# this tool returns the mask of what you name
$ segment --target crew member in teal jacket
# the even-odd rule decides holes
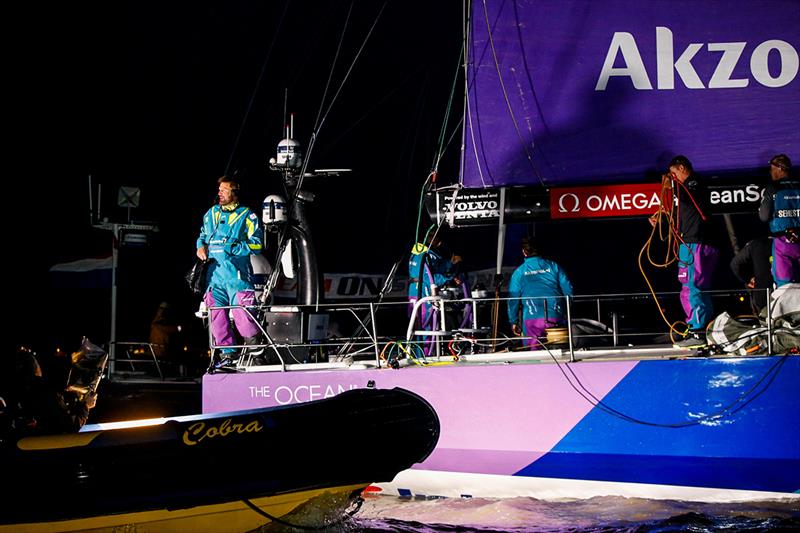
[[[248,208],[239,204],[239,184],[232,178],[225,176],[218,179],[218,203],[206,212],[196,245],[198,258],[215,260],[209,265],[207,276],[209,286],[204,298],[206,306],[255,306],[255,295],[250,254],[261,254],[263,246],[263,234],[259,217]],[[215,344],[219,346],[229,346],[237,343],[228,318],[228,310],[211,311],[210,325]],[[232,314],[234,323],[245,344],[258,344],[260,330],[245,309],[233,309]],[[235,350],[222,348],[223,363],[235,363]]]
[[[544,335],[546,328],[565,325],[566,319],[566,308],[565,297],[573,296],[573,288],[567,276],[556,262],[540,257],[532,238],[524,237],[521,243],[522,251],[525,258],[524,263],[513,272],[509,288],[508,316],[514,333],[518,335],[524,333],[528,346],[536,350],[540,344],[538,338]],[[520,302],[523,306],[522,323],[524,328],[520,328]]]
[[[409,263],[409,284],[408,288],[409,308],[410,313],[418,299],[433,295],[433,285],[441,289],[446,283],[453,281],[463,287],[463,277],[456,276],[457,264],[461,261],[461,257],[457,255],[449,255],[443,252],[443,227],[426,236],[426,243],[416,243],[412,248]],[[434,330],[438,328],[438,315],[434,312],[430,304],[424,304],[419,307],[417,319],[419,328],[423,330]],[[427,356],[433,348],[430,337],[425,337],[423,351]]]
[[[409,279],[408,296],[411,303],[415,302],[419,297],[419,289],[421,284],[423,296],[431,296],[431,284],[440,287],[453,278],[454,264],[451,259],[441,257],[435,248],[427,246],[422,243],[416,243],[412,248],[409,263]],[[423,260],[425,268],[423,270]]]

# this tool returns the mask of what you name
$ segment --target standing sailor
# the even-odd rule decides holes
[[[197,257],[203,260],[210,258],[214,260],[208,267],[208,290],[203,298],[207,306],[255,306],[255,298],[252,267],[249,255],[262,253],[263,234],[259,217],[248,208],[239,204],[239,185],[232,177],[222,176],[218,181],[218,204],[209,209],[205,215],[197,243]],[[210,325],[215,344],[219,346],[237,345],[228,316],[228,309],[211,311]],[[246,309],[233,309],[231,313],[237,329],[245,344],[259,344],[260,330]],[[232,348],[222,348],[222,358],[217,366],[222,369],[235,367],[238,360],[237,351]]]
[[[685,156],[679,155],[672,159],[669,164],[667,177],[677,182],[675,189],[679,214],[677,232],[680,241],[678,263],[679,267],[678,279],[682,285],[680,300],[687,317],[686,321],[688,330],[684,339],[676,343],[676,347],[689,348],[701,347],[706,344],[705,327],[714,318],[712,297],[703,291],[711,288],[714,271],[719,257],[719,250],[715,244],[705,202],[707,196],[704,182],[694,173],[692,164]]]
[[[508,317],[514,333],[518,335],[523,334],[527,337],[526,342],[531,349],[538,349],[540,343],[539,338],[543,336],[548,327],[563,326],[566,322],[566,309],[565,298],[573,296],[573,289],[569,279],[561,267],[555,262],[541,257],[532,238],[524,237],[521,243],[522,252],[525,259],[523,264],[513,272],[509,287]],[[519,308],[521,299],[523,304],[522,329],[520,325]]]
[[[772,249],[773,264],[772,269],[773,277],[777,287],[792,282],[800,282],[800,181],[790,179],[791,160],[784,154],[778,154],[770,160],[770,175],[772,181],[765,189],[759,211],[759,217],[764,222],[768,222],[770,230],[774,237]]]

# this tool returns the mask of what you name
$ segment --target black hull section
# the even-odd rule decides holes
[[[321,401],[275,408],[177,418],[160,425],[57,436],[22,439],[16,449],[3,451],[0,465],[9,489],[0,512],[0,523],[41,522],[161,509],[178,509],[311,489],[392,480],[397,473],[425,459],[434,449],[440,432],[437,414],[425,400],[403,389],[380,390],[358,389]]]

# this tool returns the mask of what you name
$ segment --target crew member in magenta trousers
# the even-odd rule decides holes
[[[573,296],[573,288],[565,272],[556,262],[540,257],[533,237],[524,237],[521,242],[522,253],[525,259],[522,265],[516,269],[512,275],[509,287],[508,315],[514,334],[519,335],[524,333],[526,344],[532,349],[539,349],[541,342],[538,338],[544,336],[546,328],[566,325],[566,298]],[[520,304],[522,304],[522,327],[520,327]]]
[[[759,212],[760,219],[764,222],[769,222],[769,228],[774,237],[772,253],[773,260],[772,269],[773,277],[777,287],[792,282],[800,282],[800,180],[790,178],[791,161],[784,153],[771,158],[769,170],[772,182],[765,188]]]
[[[197,242],[197,256],[203,260],[210,258],[214,260],[208,269],[208,289],[204,297],[207,306],[255,306],[255,295],[250,254],[261,254],[263,246],[263,234],[259,217],[248,208],[239,204],[239,183],[230,177],[224,176],[218,179],[218,203],[206,212]],[[228,318],[228,309],[211,311],[210,325],[215,344],[228,347],[237,343]],[[245,309],[233,309],[231,314],[236,327],[245,344],[259,344],[260,330]],[[222,358],[218,364],[219,368],[234,367],[238,359],[237,350],[230,348],[221,348]]]
[[[665,178],[675,182],[674,190],[677,197],[678,218],[676,232],[679,240],[678,279],[682,285],[680,300],[686,315],[687,331],[684,339],[677,342],[674,346],[685,348],[698,348],[706,345],[705,327],[714,318],[713,303],[711,297],[706,291],[711,288],[714,273],[719,257],[719,250],[706,203],[707,194],[705,182],[694,173],[692,164],[684,155],[678,155],[671,160]]]

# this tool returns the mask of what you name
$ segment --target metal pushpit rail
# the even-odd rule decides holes
[[[479,331],[477,319],[477,304],[481,299],[472,297],[453,300],[437,295],[420,298],[414,302],[406,333],[406,341],[412,341],[414,336],[419,336],[446,337],[460,331],[468,331],[475,332]],[[446,330],[446,315],[445,302],[465,303],[473,308],[471,311],[472,330]],[[439,313],[439,329],[425,330],[414,330],[419,310],[422,306],[429,304]],[[435,342],[436,352],[436,356],[441,356],[441,347],[439,342]]]
[[[126,342],[118,341],[114,343],[118,346],[128,347],[125,350],[126,358],[124,361],[119,359],[115,360],[119,363],[130,364],[131,370],[135,371],[135,364],[140,363],[153,364],[161,380],[163,381],[164,377],[157,357],[153,348],[153,344],[148,342]],[[149,352],[150,357],[146,358],[135,358],[131,357],[131,351],[133,347],[141,347],[143,352]],[[140,350],[133,350],[135,356]]]

